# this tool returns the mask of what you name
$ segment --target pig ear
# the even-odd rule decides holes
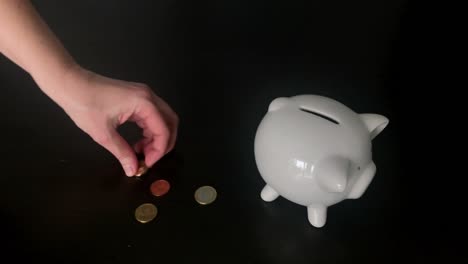
[[[289,98],[284,97],[280,97],[275,99],[270,103],[268,111],[275,111],[283,107],[289,103],[291,99]]]
[[[346,189],[348,172],[350,163],[348,159],[340,157],[331,157],[324,160],[318,162],[316,169],[316,179],[320,187],[326,191],[336,193],[341,193]]]
[[[370,133],[371,137],[371,139],[373,139],[381,132],[382,132],[389,122],[388,118],[385,117],[381,115],[375,114],[360,114],[360,117],[367,127]]]

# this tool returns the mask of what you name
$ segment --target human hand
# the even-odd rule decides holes
[[[168,104],[155,94],[145,84],[123,81],[105,77],[79,67],[73,67],[58,84],[49,84],[62,87],[46,89],[52,91],[49,95],[59,104],[75,123],[95,141],[112,153],[120,162],[127,176],[134,176],[138,168],[138,161],[135,153],[143,152],[145,157],[145,163],[149,168],[167,153],[173,149],[176,141],[178,125],[178,117]],[[117,127],[128,121],[135,122],[143,131],[143,138],[135,144],[133,149],[123,137],[116,131]]]
[[[121,81],[105,77],[86,70],[80,67],[38,13],[29,1],[0,1],[0,53],[6,56],[30,74],[44,93],[60,105],[76,124],[96,141],[112,153],[121,163],[127,175],[135,175],[138,165],[136,154],[125,140],[117,133],[116,128],[125,122],[130,121],[136,122],[143,130],[144,138],[136,144],[135,150],[144,152],[146,165],[150,167],[164,155],[173,148],[176,140],[178,121],[177,115],[162,99],[157,96],[144,84]]]

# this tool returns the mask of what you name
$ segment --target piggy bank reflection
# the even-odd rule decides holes
[[[316,227],[322,227],[326,224],[327,207],[346,199],[355,199],[360,198],[371,182],[376,172],[376,166],[372,159],[372,141],[387,125],[390,121],[382,115],[364,113],[359,115],[346,106],[332,99],[316,95],[297,95],[299,96],[277,98],[270,103],[268,111],[259,125],[255,136],[254,151],[257,167],[266,184],[261,193],[261,198],[268,202],[275,200],[280,195],[290,201],[307,207],[307,214],[309,222]]]

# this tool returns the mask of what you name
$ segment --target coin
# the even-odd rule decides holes
[[[153,182],[150,187],[151,193],[155,196],[162,196],[166,194],[169,190],[170,189],[170,185],[168,181],[164,180],[157,180]]]
[[[153,220],[157,215],[158,211],[156,206],[150,203],[145,203],[141,205],[135,210],[135,219],[141,223],[147,223]]]
[[[213,187],[209,186],[203,186],[199,188],[198,188],[195,193],[195,200],[200,204],[205,205],[210,204],[216,200],[217,194],[216,190]]]
[[[136,174],[134,175],[138,176],[141,176],[147,172],[148,168],[146,165],[144,160],[143,160],[139,162],[139,167]]]

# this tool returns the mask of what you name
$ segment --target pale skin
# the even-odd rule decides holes
[[[51,99],[60,106],[76,125],[91,137],[95,141],[115,156],[119,161],[127,176],[134,176],[138,168],[136,153],[143,152],[146,166],[151,167],[166,154],[173,149],[176,141],[178,122],[178,116],[164,100],[159,97],[145,84],[125,81],[109,78],[90,71],[77,64],[74,59],[68,52],[34,8],[30,1],[24,0],[0,0],[0,52],[28,73],[33,79],[39,88]],[[126,122],[134,122],[143,130],[143,138],[132,147],[117,131],[117,127]]]

